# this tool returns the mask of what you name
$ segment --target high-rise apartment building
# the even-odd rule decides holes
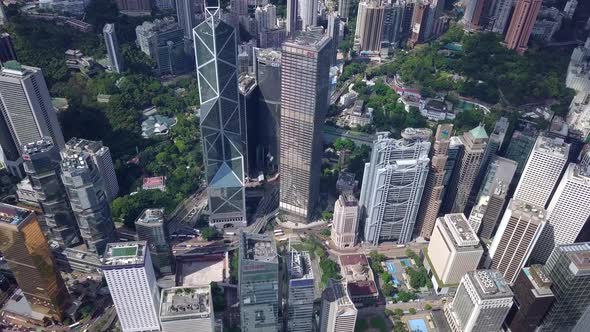
[[[451,124],[438,125],[434,139],[434,143],[429,155],[431,161],[430,168],[423,194],[417,221],[416,231],[420,231],[420,236],[424,238],[430,238],[439,212],[442,201],[442,195],[444,188],[445,166],[448,159],[448,152],[453,125]]]
[[[312,31],[301,33],[283,44],[281,64],[281,102],[280,141],[280,172],[281,176],[280,205],[281,210],[291,215],[308,220],[312,217],[319,193],[319,179],[321,171],[321,165],[323,130],[323,125],[328,106],[329,73],[331,44],[330,37]]]
[[[242,123],[239,102],[237,67],[237,46],[235,29],[220,19],[220,9],[216,7],[206,8],[206,19],[193,30],[194,37],[201,109],[201,114],[200,118],[204,160],[208,187],[210,217],[209,224],[217,226],[231,224],[235,226],[246,226],[244,178],[245,174],[244,156],[242,138]]]
[[[135,227],[137,235],[137,239],[141,241],[146,241],[150,250],[151,260],[157,273],[162,274],[169,274],[173,273],[173,263],[172,254],[168,238],[168,232],[165,221],[164,209],[145,209],[135,222]]]
[[[275,28],[277,23],[276,18],[276,5],[268,4],[264,6],[258,6],[255,10],[255,19],[257,27],[257,31],[258,33],[270,30]]]
[[[527,126],[514,131],[507,147],[503,155],[506,158],[514,161],[518,164],[513,181],[517,183],[520,178],[526,164],[529,156],[535,145],[537,137],[537,132],[532,126]]]
[[[514,295],[514,304],[506,319],[505,324],[512,332],[526,332],[535,331],[553,303],[555,297],[551,289],[552,282],[542,265],[532,265],[529,267],[524,267],[519,274],[512,288]]]
[[[378,133],[377,138],[374,143],[370,162],[365,164],[360,200],[360,204],[365,222],[364,237],[366,242],[374,244],[384,241],[395,241],[402,244],[411,240],[416,219],[429,168],[429,161],[428,154],[430,147],[430,137],[432,133],[429,129],[420,129],[406,128],[402,134],[402,140],[388,138],[388,133]]]
[[[60,175],[60,165],[61,159],[58,147],[54,145],[50,138],[45,138],[28,144],[23,147],[23,155],[25,170],[34,190],[37,194],[38,201],[44,215],[46,224],[51,234],[51,239],[63,247],[68,247],[79,244],[80,240],[76,221],[67,198],[67,194]]]
[[[115,236],[115,229],[107,196],[105,191],[104,181],[97,167],[94,163],[90,154],[84,152],[80,153],[74,150],[65,149],[63,153],[63,158],[61,162],[61,178],[66,190],[72,210],[76,219],[78,227],[83,241],[89,250],[98,254],[102,254],[107,244],[113,240]]]
[[[313,331],[314,303],[315,298],[314,287],[315,283],[310,256],[308,252],[299,252],[293,251],[288,254],[287,263],[289,285],[287,307],[288,305],[287,328],[287,332],[309,332]]]
[[[47,241],[34,211],[29,210],[18,207],[0,203],[0,249],[4,259],[14,276],[32,310],[49,318],[60,320],[65,316],[65,311],[69,303],[69,295],[63,280],[58,270]]]
[[[337,59],[338,47],[340,40],[340,32],[341,18],[336,12],[328,13],[328,23],[327,32],[331,39],[331,46],[332,50],[331,59],[331,65],[333,66],[337,64]]]
[[[476,204],[472,209],[469,217],[469,221],[473,229],[481,237],[487,239],[491,239],[505,205],[509,188],[517,167],[517,163],[511,160],[502,157],[494,156],[486,171],[485,176],[483,176],[482,185],[476,199]]]
[[[456,187],[459,180],[458,171],[461,164],[460,162],[465,148],[459,136],[453,136],[450,138],[447,161],[444,168],[445,171],[443,181],[443,187],[441,208],[439,210],[439,215],[450,213],[457,193]]]
[[[302,23],[302,31],[305,31],[309,28],[317,26],[318,6],[318,0],[298,0],[298,5],[299,15],[301,19]]]
[[[559,138],[551,138],[540,136],[537,139],[525,166],[521,177],[514,194],[514,198],[536,206],[545,207],[549,200],[550,196],[557,184],[563,170],[566,165],[569,154],[569,145]]]
[[[101,141],[94,141],[76,138],[71,138],[66,144],[65,146],[67,150],[80,154],[85,153],[90,155],[92,160],[103,180],[105,192],[109,201],[114,200],[118,194],[119,188],[114,165],[109,148],[103,145]]]
[[[136,27],[137,43],[141,50],[155,62],[157,74],[164,74],[177,75],[186,71],[193,66],[187,55],[185,49],[186,45],[183,31],[180,26],[176,23],[173,17],[166,17],[162,19],[157,19],[152,22],[146,21]]]
[[[359,226],[359,208],[357,199],[351,193],[346,193],[339,196],[339,199],[335,202],[333,220],[331,234],[331,238],[335,245],[341,249],[353,247],[356,243],[356,239]]]
[[[516,6],[507,32],[504,41],[506,45],[509,49],[514,49],[518,53],[522,55],[528,49],[528,42],[542,4],[542,0],[516,0]]]
[[[495,270],[477,270],[469,272],[462,278],[452,303],[447,303],[444,307],[444,313],[453,332],[499,331],[501,326],[513,303],[513,294],[509,286],[503,278],[501,273]]]
[[[489,21],[488,28],[492,31],[499,34],[504,35],[510,22],[511,15],[515,0],[496,0],[490,3],[488,10]]]
[[[348,19],[351,15],[351,8],[353,4],[353,0],[338,0],[338,11],[339,15],[344,19],[342,20],[348,21]]]
[[[117,0],[116,3],[120,13],[125,15],[132,16],[149,16],[151,13],[151,0]]]
[[[123,332],[161,331],[158,316],[160,301],[160,294],[152,264],[148,247],[145,241],[132,242],[109,243],[104,252],[102,270],[110,292]]]
[[[458,170],[458,179],[456,187],[456,193],[455,200],[453,205],[452,212],[463,213],[466,207],[471,190],[479,171],[481,162],[483,158],[488,140],[488,136],[483,125],[480,124],[479,126],[463,134],[460,138],[464,147],[464,151],[460,162],[460,166]]]
[[[578,243],[556,246],[549,258],[545,267],[546,272],[553,283],[551,289],[555,297],[555,301],[543,319],[542,325],[537,331],[547,332],[552,331],[571,331],[579,320],[583,315],[586,309],[590,304],[590,242]]]
[[[296,32],[298,28],[299,12],[299,0],[287,0],[286,16],[286,32],[288,36],[292,35]]]
[[[201,21],[203,17],[205,8],[205,0],[176,0],[176,7],[179,27],[183,30],[185,40],[193,40],[193,30]]]
[[[574,243],[580,232],[590,216],[590,166],[582,164],[578,165],[570,163],[556,189],[547,208],[547,224],[532,254],[532,259],[538,262],[544,263],[546,261],[554,247],[558,245]]]
[[[107,50],[108,59],[110,64],[109,67],[113,72],[120,73],[124,70],[124,64],[123,59],[120,53],[119,46],[116,34],[115,25],[114,23],[106,23],[103,29],[103,33]]]
[[[423,43],[426,39],[427,31],[426,27],[428,23],[429,13],[430,9],[429,2],[422,0],[417,0],[413,7],[413,12],[412,16],[408,42],[408,47],[414,47],[415,45]]]
[[[484,13],[484,9],[486,1],[484,0],[465,0],[466,5],[465,12],[462,19],[462,23],[467,30],[474,30],[479,29],[482,22],[482,17]]]
[[[498,270],[509,284],[513,284],[518,274],[527,261],[545,226],[546,212],[542,207],[530,205],[524,202],[512,199],[510,202],[500,224],[489,251],[489,258],[491,261],[491,268]]]
[[[346,283],[330,279],[327,286],[322,295],[322,305],[320,323],[320,332],[353,332],[355,329],[355,325],[358,311],[349,296]]]
[[[433,275],[432,280],[435,289],[438,294],[446,293],[450,285],[456,285],[467,272],[474,271],[477,267],[483,254],[483,249],[477,236],[468,223],[463,214],[448,214],[443,217],[438,218],[435,224],[427,251],[427,260],[428,268]]]
[[[276,247],[272,236],[245,233],[240,234],[238,290],[240,306],[240,319],[242,332],[276,332],[280,327],[278,313],[280,305],[279,290],[279,262]]]
[[[354,42],[354,49],[359,52],[379,52],[381,48],[381,41],[383,33],[384,19],[384,14],[385,10],[379,1],[367,0],[359,2],[358,9]]]
[[[22,154],[22,147],[27,144],[39,140],[44,137],[49,137],[60,150],[65,144],[62,132],[56,114],[52,105],[50,96],[41,69],[22,65],[15,61],[9,61],[0,68],[0,110],[15,144]]]
[[[11,60],[17,60],[17,57],[13,42],[12,41],[11,35],[7,33],[0,33],[0,63],[4,63]]]
[[[159,315],[162,331],[169,332],[185,332],[189,331],[208,332],[215,332],[215,323],[213,305],[213,298],[210,285],[200,285],[202,286],[182,287],[175,287],[163,289],[161,293],[161,300],[159,308]]]
[[[407,15],[405,8],[407,3],[402,0],[397,0],[385,5],[384,12],[384,20],[382,42],[386,42],[389,43],[389,47],[397,49],[401,44],[402,39],[408,35],[409,31],[404,30],[404,16]]]

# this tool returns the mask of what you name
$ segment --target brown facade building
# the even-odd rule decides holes
[[[5,204],[0,203],[0,250],[14,275],[19,286],[22,290],[33,311],[48,317],[60,320],[64,316],[64,312],[69,302],[69,295],[62,278],[57,268],[46,238],[43,233],[36,215],[33,211]]]
[[[528,42],[534,25],[542,4],[542,0],[517,0],[516,6],[505,39],[506,47],[516,50],[521,56],[526,51]]]
[[[425,38],[426,33],[426,29],[428,18],[428,12],[431,8],[427,2],[422,2],[418,1],[414,6],[414,12],[413,12],[410,35],[408,42],[408,46],[412,47],[423,42]]]
[[[445,167],[448,157],[448,150],[450,142],[451,133],[453,128],[453,124],[444,124],[438,126],[435,137],[433,147],[430,153],[431,162],[429,174],[426,183],[418,216],[417,223],[422,223],[414,228],[420,231],[420,236],[424,238],[430,238],[439,212],[442,201],[442,195],[444,187],[443,182],[445,174]]]

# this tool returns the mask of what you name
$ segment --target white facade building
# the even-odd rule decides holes
[[[439,217],[436,221],[434,229],[430,239],[427,256],[430,269],[433,273],[432,281],[435,289],[439,294],[448,292],[448,285],[458,284],[463,276],[468,272],[473,271],[477,268],[483,254],[483,248],[481,247],[479,239],[471,227],[463,214],[448,214],[443,217]]]
[[[213,309],[213,303],[210,284],[201,286],[185,287],[174,287],[162,290],[161,295],[161,301],[159,309],[161,326],[163,332],[213,332],[215,324]]]
[[[355,325],[358,311],[349,296],[346,283],[341,282],[330,279],[322,297],[322,306],[320,322],[320,332],[353,332],[355,329]]]
[[[339,199],[335,202],[332,231],[331,234],[331,238],[335,245],[340,248],[344,248],[353,247],[356,242],[356,236],[358,231],[359,217],[359,211],[358,202],[352,194],[347,194],[343,195],[340,195]]]
[[[160,326],[158,316],[159,299],[160,295],[147,244],[145,241],[113,243],[107,245],[104,255],[102,268],[123,332],[133,332],[160,331]]]
[[[550,138],[539,135],[530,154],[513,197],[526,203],[544,208],[548,202],[552,192],[556,185],[568,159],[570,145],[566,143],[561,138]]]
[[[499,331],[513,303],[513,294],[509,286],[505,281],[500,272],[493,270],[478,270],[467,273],[462,279],[459,287],[452,302],[448,303],[444,306],[444,312],[450,327],[453,332]]]
[[[302,30],[305,31],[309,27],[315,27],[317,24],[318,0],[299,0],[298,3],[299,15],[302,21]]]
[[[590,216],[590,170],[588,165],[583,163],[580,165],[570,163],[555,192],[551,200],[547,209],[547,224],[533,252],[532,257],[535,261],[545,263],[555,246],[574,243],[582,228]]]

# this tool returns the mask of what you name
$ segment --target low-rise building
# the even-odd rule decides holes
[[[166,191],[166,177],[164,176],[159,176],[155,177],[148,177],[143,179],[143,183],[142,188],[144,190],[155,190]]]
[[[437,121],[446,120],[451,120],[455,118],[455,113],[451,110],[453,109],[452,104],[447,102],[435,99],[428,99],[424,100],[421,100],[419,107],[421,114],[425,117],[431,120]]]
[[[356,307],[369,306],[377,304],[379,301],[379,293],[375,281],[374,275],[369,265],[367,257],[363,254],[351,254],[349,255],[341,255],[339,258],[341,269],[341,273],[347,285],[349,296]]]
[[[169,134],[170,128],[176,125],[176,119],[156,114],[150,116],[145,120],[141,123],[142,129],[142,138],[152,138],[158,136],[164,136]]]

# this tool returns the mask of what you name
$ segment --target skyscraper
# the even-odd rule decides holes
[[[94,163],[90,154],[84,152],[80,153],[74,150],[65,149],[63,153],[63,159],[61,162],[61,178],[64,185],[83,241],[89,250],[98,254],[102,254],[107,244],[113,240],[115,235],[115,230],[108,199],[106,195],[104,181],[97,167]]]
[[[61,247],[69,247],[79,244],[80,241],[77,224],[68,200],[65,188],[60,177],[60,165],[61,159],[58,147],[54,145],[50,138],[45,138],[28,144],[23,147],[23,158],[25,162],[25,171],[37,196],[40,205],[44,215],[46,224],[51,233],[51,240],[56,241]]]
[[[64,145],[64,138],[56,115],[52,105],[50,95],[40,68],[24,66],[15,61],[8,61],[0,70],[0,109],[15,144],[21,152],[24,145],[39,140],[44,137],[51,137],[52,141],[61,149]]]
[[[0,63],[3,63],[12,60],[17,60],[17,57],[13,42],[12,41],[11,35],[7,33],[0,33]]]
[[[426,39],[427,31],[426,27],[428,22],[429,12],[430,9],[429,2],[422,0],[418,0],[414,5],[413,9],[413,13],[411,21],[410,34],[408,42],[408,47],[414,47],[415,45],[423,43]]]
[[[514,198],[536,206],[545,207],[549,200],[551,194],[555,188],[568,159],[569,151],[569,145],[559,138],[551,138],[540,136],[537,139],[525,166],[521,177],[514,194]]]
[[[449,143],[448,156],[444,169],[445,171],[443,181],[442,203],[438,215],[450,213],[455,200],[456,194],[457,194],[456,187],[459,180],[458,172],[461,164],[460,162],[464,152],[465,148],[459,136],[452,136]]]
[[[6,24],[8,20],[7,19],[4,8],[4,5],[2,4],[0,4],[0,26],[2,26]]]
[[[538,331],[548,332],[551,331],[570,331],[584,313],[590,302],[590,242],[585,242],[556,246],[549,258],[545,267],[546,272],[553,283],[551,288],[555,296],[555,300],[552,306],[544,317],[543,322]]]
[[[203,17],[204,12],[205,0],[176,0],[176,7],[179,27],[183,30],[185,40],[193,40],[193,29],[199,24],[201,20],[199,18]]]
[[[302,21],[302,31],[306,31],[309,27],[314,27],[317,25],[318,5],[318,0],[298,0],[299,15]]]
[[[463,134],[460,138],[464,146],[464,152],[461,159],[458,171],[458,180],[456,188],[456,195],[452,210],[452,212],[463,213],[466,207],[467,201],[473,185],[478,174],[481,162],[483,158],[488,139],[488,137],[484,127],[480,124],[479,126]]]
[[[201,132],[203,144],[206,175],[208,187],[210,217],[209,224],[217,226],[231,224],[235,226],[246,226],[245,203],[244,176],[245,171],[242,138],[242,124],[238,97],[237,54],[236,34],[234,28],[220,20],[220,9],[216,7],[206,8],[206,19],[193,30],[199,86],[199,94],[201,106]]]
[[[444,313],[450,326],[452,331],[470,332],[481,331],[499,331],[501,326],[513,303],[513,293],[499,271],[493,270],[477,270],[468,273],[463,277],[452,302],[444,305]]]
[[[283,44],[281,66],[281,102],[280,141],[280,172],[281,176],[280,205],[281,210],[300,219],[310,220],[313,216],[315,205],[318,200],[321,168],[323,125],[328,106],[329,72],[331,50],[329,37],[311,31],[302,33]]]
[[[156,279],[151,260],[149,250],[145,241],[132,242],[109,243],[104,252],[102,270],[110,292],[117,314],[119,321],[124,332],[156,331],[161,331],[158,316],[160,300],[160,292],[156,283]]]
[[[287,10],[286,16],[287,14],[286,21],[286,31],[288,36],[290,36],[296,32],[297,30],[298,21],[299,15],[299,1],[297,0],[287,0],[287,5],[286,12]]]
[[[378,133],[377,138],[374,143],[370,162],[365,164],[360,200],[360,206],[365,218],[364,238],[366,242],[374,244],[384,241],[395,241],[402,244],[411,240],[420,202],[428,173],[429,161],[428,154],[430,147],[431,130],[427,129],[420,129],[406,128],[399,140],[388,138],[388,133]]]
[[[315,297],[314,288],[315,283],[314,274],[312,270],[311,259],[308,252],[299,252],[293,251],[288,254],[287,260],[289,276],[288,307],[287,332],[310,332],[313,330],[314,304]]]
[[[275,244],[272,236],[253,234],[243,232],[240,236],[238,290],[240,306],[240,327],[243,332],[276,332],[279,328],[278,310],[280,305],[279,290],[279,262]]]
[[[80,154],[82,153],[86,153],[90,155],[94,164],[97,168],[103,180],[106,194],[109,201],[115,200],[119,190],[119,187],[111,154],[109,148],[103,145],[101,141],[92,141],[84,139],[72,138],[66,143],[66,149]]]
[[[476,204],[471,211],[469,218],[469,222],[476,233],[481,237],[487,239],[491,239],[506,202],[507,194],[517,166],[516,162],[502,157],[494,156],[491,161],[483,178],[481,189],[478,194],[476,200]]]
[[[146,21],[136,27],[137,43],[142,51],[154,61],[156,65],[156,70],[159,75],[166,74],[176,75],[186,71],[190,68],[192,64],[187,55],[186,42],[182,29],[175,21],[173,17],[165,17],[162,19],[157,19],[152,22]]]
[[[17,147],[9,129],[8,125],[3,116],[0,112],[0,164],[7,168],[8,172],[14,176],[20,178],[24,178],[24,173],[22,165],[23,161],[20,153],[20,149]]]
[[[33,311],[48,317],[60,320],[65,316],[65,311],[69,302],[69,294],[59,272],[44,234],[37,219],[36,213],[33,211],[5,204],[0,202],[0,249],[4,258]]]
[[[444,188],[445,167],[448,157],[448,152],[450,141],[450,136],[454,125],[451,124],[438,125],[434,140],[434,144],[429,154],[431,161],[430,168],[423,194],[417,221],[416,231],[420,230],[420,236],[424,238],[429,238],[432,233],[434,226],[442,201],[442,195]]]
[[[117,0],[116,3],[120,13],[130,16],[149,16],[151,13],[151,0]]]
[[[255,12],[255,20],[257,27],[257,31],[258,33],[270,30],[276,28],[276,6],[270,4],[266,4],[268,5],[260,6],[256,7]]]
[[[340,36],[340,29],[341,17],[335,12],[331,12],[333,13],[328,14],[328,23],[327,32],[331,39],[332,56],[331,57],[331,65],[333,66],[337,64],[337,59],[338,47],[340,39],[339,34]]]
[[[545,225],[546,211],[541,207],[533,206],[518,200],[512,200],[508,206],[489,250],[489,256],[491,260],[491,267],[500,271],[505,279],[509,284],[513,284],[518,274],[527,261]]]
[[[107,50],[107,53],[110,64],[110,68],[113,72],[120,73],[124,70],[124,64],[123,59],[120,54],[118,42],[115,29],[115,23],[106,23],[103,29],[103,33]]]
[[[185,332],[189,331],[208,332],[215,332],[215,322],[213,306],[213,297],[210,284],[205,285],[186,287],[186,286],[163,289],[161,295],[161,301],[159,309],[159,314],[162,331],[171,332]]]
[[[492,3],[489,9],[488,14],[490,17],[491,27],[487,26],[494,32],[503,35],[506,31],[509,24],[513,6],[515,1],[513,0],[497,0]]]
[[[146,241],[150,250],[151,259],[157,272],[161,274],[171,274],[173,271],[172,254],[168,238],[168,232],[164,218],[164,209],[145,209],[135,222],[135,227],[137,235],[137,239],[141,241]]]
[[[338,12],[340,16],[343,20],[348,21],[348,19],[351,15],[351,6],[353,5],[353,1],[351,0],[338,0]]]
[[[402,39],[408,35],[409,31],[404,30],[404,19],[407,19],[408,14],[406,11],[406,1],[398,0],[384,6],[384,20],[382,41],[385,41],[389,43],[391,48],[397,48],[400,46]]]
[[[528,42],[542,4],[542,0],[516,0],[516,6],[504,41],[507,48],[516,50],[521,56],[527,49]]]
[[[320,323],[320,332],[353,332],[355,329],[355,325],[358,311],[349,296],[346,283],[330,279],[327,286],[324,291],[322,297],[322,305]]]
[[[537,137],[537,131],[530,126],[526,126],[521,129],[514,131],[507,147],[504,153],[504,157],[511,160],[516,161],[518,165],[515,173],[514,182],[518,183],[529,156],[535,144]]]
[[[529,267],[524,267],[519,274],[512,288],[514,295],[514,305],[510,311],[506,319],[505,325],[508,326],[511,332],[525,332],[534,331],[540,324],[543,318],[553,303],[555,297],[551,289],[552,282],[542,265],[532,265]]]
[[[381,48],[381,41],[383,33],[384,19],[384,8],[379,2],[371,0],[367,0],[359,3],[357,17],[354,44],[354,49],[360,52],[364,51],[373,52],[379,52]]]
[[[468,0],[464,3],[467,3],[463,17],[462,22],[465,28],[469,30],[474,30],[479,28],[481,23],[482,15],[484,12],[485,0]]]
[[[547,225],[534,249],[532,256],[533,260],[543,263],[546,261],[554,247],[558,245],[574,243],[580,232],[590,216],[590,170],[588,165],[578,165],[570,163],[566,170],[553,195],[547,209]]]
[[[356,239],[359,226],[359,209],[358,202],[353,194],[346,193],[345,195],[340,195],[338,200],[335,203],[334,209],[333,224],[331,234],[331,238],[335,245],[340,248],[347,248],[352,247],[356,244]]]
[[[450,285],[456,285],[467,272],[474,271],[478,266],[483,254],[483,249],[477,236],[468,223],[463,214],[448,214],[443,217],[438,218],[434,227],[428,248],[427,255],[428,270],[432,272],[433,276],[432,281],[435,289],[438,294],[447,292]]]

